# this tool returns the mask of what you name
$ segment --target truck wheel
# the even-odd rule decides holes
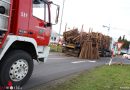
[[[20,50],[16,50],[14,51],[9,52],[5,57],[4,57],[0,66],[0,85],[6,86],[10,83],[8,82],[11,82],[13,86],[21,86],[27,82],[31,76],[33,69],[33,61],[31,57],[27,52]]]

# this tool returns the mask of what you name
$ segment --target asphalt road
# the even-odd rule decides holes
[[[34,69],[33,74],[28,82],[22,87],[24,89],[22,90],[27,90],[32,88],[34,87],[38,87],[39,85],[43,85],[48,83],[49,82],[60,79],[64,77],[66,77],[75,73],[90,69],[91,68],[92,68],[105,64],[109,63],[110,59],[111,58],[102,58],[99,60],[92,60],[94,61],[79,59],[75,57],[66,56],[60,53],[50,53],[48,60],[46,63],[40,63],[40,64],[36,62],[34,64]],[[114,57],[113,62],[116,62],[125,61],[126,64],[130,63],[130,61],[129,60],[125,60],[121,58],[115,58]]]

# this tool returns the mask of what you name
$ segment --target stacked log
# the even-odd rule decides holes
[[[65,42],[70,43],[74,43],[74,40],[73,39],[79,35],[78,29],[74,29],[74,30],[67,31],[63,33],[64,39]]]
[[[87,39],[88,40],[83,41],[83,46],[82,44],[81,51],[79,57],[79,58],[86,59],[99,59],[98,45],[98,41],[97,43],[98,40],[97,33],[91,32],[93,33],[89,33]]]
[[[84,59],[93,59],[93,58],[92,54],[93,56],[92,52],[93,50],[92,45],[92,41],[84,41],[83,45],[81,49],[81,51],[79,57],[79,58]]]
[[[75,44],[75,47],[77,43],[80,44],[80,48],[78,57],[82,59],[97,59],[101,58],[99,56],[99,48],[105,47],[105,45],[110,45],[110,39],[112,39],[108,36],[106,36],[100,33],[94,32],[85,33],[87,32],[80,32],[79,34],[78,29],[74,29],[74,30],[67,31],[63,33],[63,35],[65,43],[70,44]],[[75,48],[74,50],[76,50]]]

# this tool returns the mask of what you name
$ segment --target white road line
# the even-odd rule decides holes
[[[97,61],[93,61],[88,60],[84,61],[78,61],[70,62],[74,64],[80,63],[89,62],[95,63]]]
[[[88,62],[92,62],[95,63],[97,61],[92,61],[88,60]]]
[[[87,61],[75,61],[70,63],[76,64],[77,63],[82,63]]]

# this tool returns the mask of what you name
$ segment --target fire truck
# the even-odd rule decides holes
[[[31,76],[31,75],[33,71],[33,65],[34,67],[33,61],[36,60],[39,62],[44,62],[46,61],[49,54],[49,52],[50,48],[48,46],[50,38],[52,26],[58,23],[59,11],[59,5],[55,4],[51,1],[47,0],[0,0],[0,85],[5,86],[10,82],[15,86],[21,86],[27,82]]]

